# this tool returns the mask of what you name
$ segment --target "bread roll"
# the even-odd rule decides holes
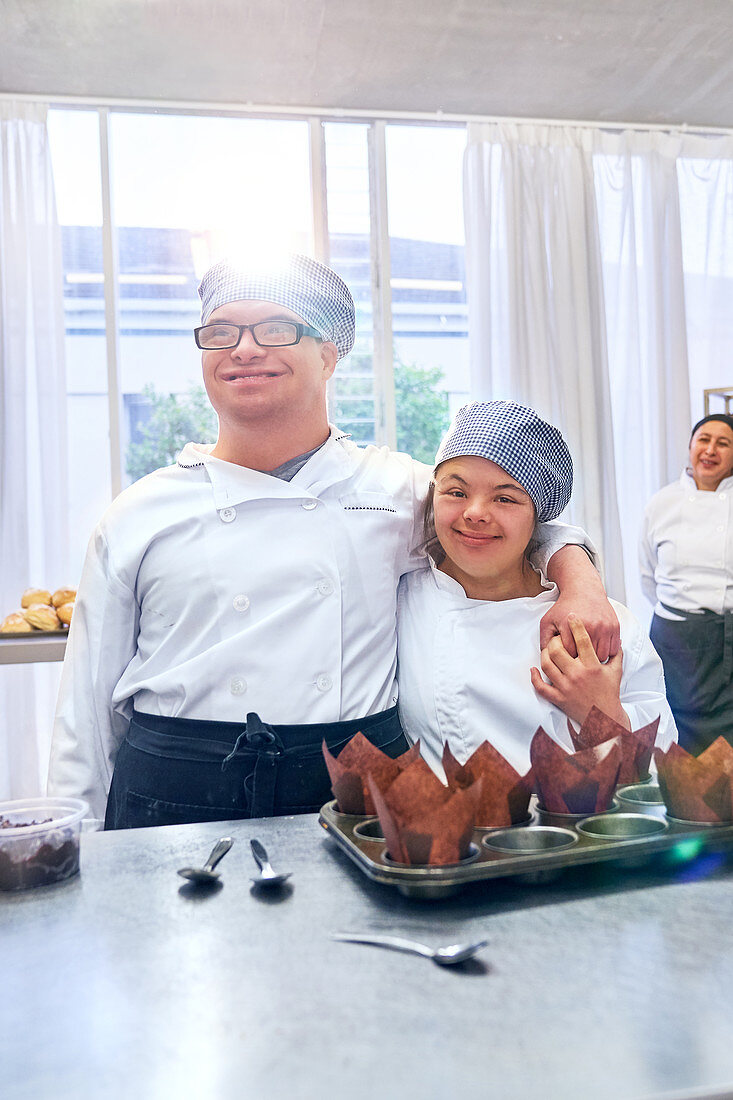
[[[61,623],[68,625],[71,621],[73,611],[74,603],[75,602],[71,601],[61,605],[56,608],[56,612]]]
[[[15,633],[27,633],[29,630],[29,625],[23,615],[17,611],[8,615],[0,624],[0,633],[14,634]]]
[[[60,588],[54,592],[50,602],[56,609],[66,604],[71,603],[75,600],[77,590],[68,588]]]
[[[27,623],[38,629],[46,631],[56,630],[60,628],[60,622],[56,611],[50,606],[42,604],[33,604],[24,611],[24,616]]]
[[[25,609],[30,607],[35,604],[45,605],[47,606],[51,604],[51,594],[49,591],[36,588],[27,588],[24,592],[21,598],[21,607]]]

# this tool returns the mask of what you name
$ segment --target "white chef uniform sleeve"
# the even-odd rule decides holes
[[[537,547],[531,556],[532,565],[546,575],[550,558],[565,545],[579,545],[587,552],[593,565],[600,571],[600,558],[597,549],[585,531],[579,527],[565,524],[558,521],[551,521],[538,524],[536,534]]]
[[[630,720],[632,730],[638,729],[660,716],[660,720],[655,745],[665,750],[678,739],[677,729],[667,700],[662,662],[653,647],[647,633],[632,613],[624,606],[611,601],[621,626],[621,643],[623,654],[623,671],[620,689],[620,701]]]
[[[639,549],[639,561],[642,591],[651,604],[655,605],[657,600],[655,576],[656,562],[656,553],[651,540],[649,511],[647,508],[644,518]]]
[[[135,653],[140,611],[133,591],[115,575],[103,529],[97,528],[90,541],[71,623],[58,700],[51,747],[48,787],[48,795],[79,797],[89,801],[92,819],[103,820],[117,750],[127,730],[132,708],[131,701],[121,714],[111,706],[114,689]]]

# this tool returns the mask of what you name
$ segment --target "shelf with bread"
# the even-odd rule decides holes
[[[63,660],[66,644],[66,637],[73,612],[76,590],[65,587],[52,592],[42,588],[27,588],[20,598],[20,609],[7,614],[0,624],[0,664],[33,663]]]

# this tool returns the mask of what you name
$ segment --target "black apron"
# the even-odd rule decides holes
[[[721,734],[733,745],[733,610],[720,614],[706,609],[688,612],[662,604],[665,609],[684,618],[673,621],[654,614],[650,632],[651,640],[663,663],[667,696],[679,732],[679,744],[694,755],[698,755]]]
[[[393,758],[410,748],[401,727],[396,706],[389,710],[360,720],[313,725],[269,726],[255,714],[248,714],[246,724],[171,718],[134,712],[127,734],[118,751],[105,815],[105,830],[315,812],[333,797],[321,747],[323,740],[335,756],[357,731]]]

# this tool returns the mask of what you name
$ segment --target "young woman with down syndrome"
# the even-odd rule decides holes
[[[530,768],[529,745],[538,725],[570,752],[573,748],[567,725],[569,718],[578,728],[594,704],[626,728],[636,729],[661,716],[656,745],[667,748],[677,734],[666,696],[662,664],[640,624],[625,606],[612,602],[621,625],[621,650],[604,664],[599,661],[581,619],[570,621],[578,655],[570,654],[558,635],[540,651],[539,621],[558,596],[558,588],[533,568],[529,560],[536,523],[555,519],[569,502],[572,490],[572,459],[559,431],[530,409],[507,401],[469,404],[459,411],[440,446],[425,509],[426,567],[402,578],[398,601],[399,708],[402,725],[411,741],[420,739],[422,755],[442,778],[441,756],[445,742],[461,763],[486,739],[522,774]]]

